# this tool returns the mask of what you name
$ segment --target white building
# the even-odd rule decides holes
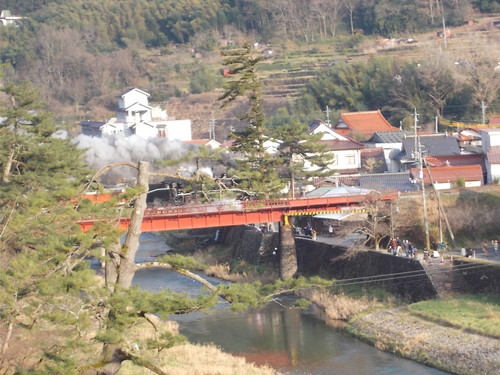
[[[316,120],[309,125],[309,134],[321,134],[322,136],[319,142],[325,144],[325,152],[329,153],[333,155],[333,159],[332,163],[328,165],[328,169],[342,173],[350,173],[357,172],[361,166],[361,151],[364,147],[364,145],[356,141],[333,130],[326,124],[321,121]],[[318,168],[306,161],[304,167],[307,170],[315,170]]]
[[[482,148],[485,156],[485,163],[487,179],[487,184],[500,183],[500,128],[490,128],[488,129],[481,129]]]
[[[137,88],[133,88],[119,95],[118,96],[118,107],[116,116],[105,122],[87,121],[81,121],[82,133],[89,136],[101,137],[116,134],[123,134],[127,136],[135,134],[143,138],[161,137],[170,140],[176,140],[187,141],[191,140],[191,120],[181,120],[169,119],[167,112],[159,107],[151,107],[148,102],[149,94]]]

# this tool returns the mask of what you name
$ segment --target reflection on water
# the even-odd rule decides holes
[[[311,313],[292,308],[285,308],[277,304],[271,304],[263,310],[247,312],[232,312],[227,309],[219,310],[216,314],[202,315],[193,320],[185,317],[176,317],[180,324],[182,334],[186,335],[191,342],[200,343],[212,342],[225,351],[242,356],[248,360],[257,364],[266,364],[287,374],[308,374],[321,375],[325,374],[354,375],[399,375],[404,374],[427,375],[442,375],[446,373],[398,357],[378,350],[348,336],[339,330],[328,326]],[[292,301],[287,298],[284,303],[290,305]]]
[[[212,342],[227,352],[239,355],[256,364],[266,364],[290,375],[399,375],[404,374],[427,375],[443,375],[448,374],[378,350],[355,339],[328,325],[310,310],[305,312],[292,307],[293,299],[284,297],[279,304],[273,303],[259,311],[232,312],[227,303],[222,302],[209,313],[196,313],[171,317],[179,322],[181,331],[192,343],[207,343]],[[142,270],[137,273],[133,282],[148,290],[157,291],[167,289],[190,295],[198,294],[201,289],[198,283],[184,276],[168,270],[159,269]],[[152,243],[148,240],[148,252]],[[215,284],[217,279],[210,278]]]

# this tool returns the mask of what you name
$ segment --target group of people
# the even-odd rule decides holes
[[[417,250],[415,246],[408,240],[401,240],[400,237],[391,237],[389,243],[388,248],[388,252],[396,256],[404,256],[411,258],[415,258]]]
[[[312,227],[311,223],[307,223],[306,227],[301,228],[294,225],[293,226],[293,232],[295,236],[303,236],[311,238],[314,240],[318,239],[317,238],[317,234],[316,230]]]

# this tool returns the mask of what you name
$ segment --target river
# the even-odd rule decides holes
[[[265,364],[289,375],[399,375],[403,374],[422,375],[444,375],[449,374],[376,349],[349,336],[340,329],[328,325],[316,315],[312,309],[303,311],[290,307],[294,300],[290,298],[284,298],[278,303],[269,304],[266,308],[256,311],[235,312],[231,311],[228,304],[222,301],[210,313],[194,313],[170,318],[179,322],[181,333],[193,343],[213,343],[226,352],[242,356],[257,364]],[[193,280],[169,270],[157,269],[148,269],[137,272],[133,283],[153,292],[168,289],[176,292],[194,295],[200,293],[200,285]],[[140,240],[140,248],[135,259],[139,262],[147,261],[166,252],[168,248],[163,239],[150,233],[143,233]],[[220,281],[211,277],[207,279],[216,284]]]

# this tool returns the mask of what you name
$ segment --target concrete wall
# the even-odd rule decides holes
[[[233,227],[225,227],[221,229],[221,234],[219,242],[221,242],[227,246],[233,247],[233,251],[234,257],[254,264],[263,263],[277,256],[272,254],[279,249],[279,236],[277,232],[263,233],[250,226],[235,226]]]
[[[418,301],[436,296],[436,292],[420,263],[411,259],[402,257],[396,257],[382,252],[370,251],[364,252],[348,253],[345,249],[305,239],[296,238],[298,265],[298,274],[304,276],[320,276],[324,278],[345,279],[362,278],[380,275],[396,275],[385,277],[381,281],[356,284],[361,285],[382,287],[386,290],[410,301]],[[369,279],[362,279],[358,281],[366,281]]]
[[[454,260],[454,266],[458,269],[462,269],[460,273],[466,281],[467,284],[473,293],[484,293],[500,295],[500,263],[496,262],[484,262],[468,258],[459,258]]]
[[[304,238],[295,238],[298,272],[298,276],[319,276],[326,279],[343,279],[364,278],[357,285],[375,286],[383,288],[411,302],[432,298],[437,295],[436,291],[426,274],[420,262],[403,257],[396,257],[383,252],[372,251],[348,252],[342,248]],[[233,246],[234,256],[238,258],[255,264],[267,262],[276,258],[273,254],[274,249],[279,249],[279,236],[277,232],[265,234],[247,226],[226,227],[221,230],[220,241],[229,246]],[[465,278],[465,283],[475,292],[500,294],[500,263],[482,263],[464,258],[455,259],[454,265],[457,269],[455,276],[461,283]],[[370,276],[391,275],[375,282],[366,283]],[[468,268],[469,264],[479,266],[462,272],[458,270]]]

